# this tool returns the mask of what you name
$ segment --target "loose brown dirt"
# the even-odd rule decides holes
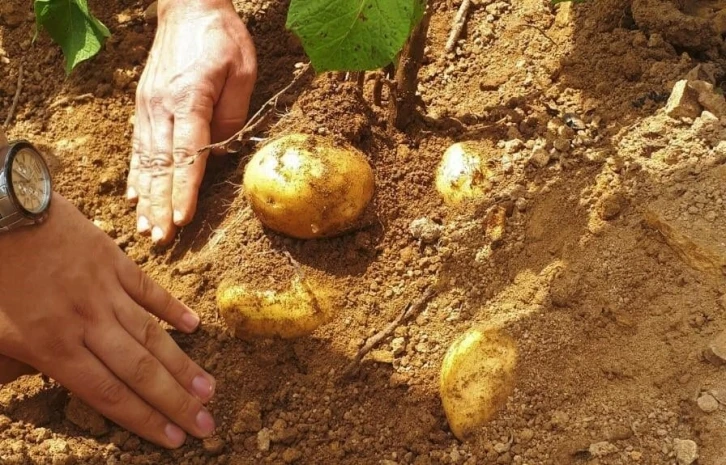
[[[15,91],[18,66],[25,67],[25,84],[9,135],[34,140],[52,162],[58,190],[109,233],[154,278],[202,314],[203,330],[192,336],[174,335],[180,346],[218,378],[218,393],[210,408],[220,424],[214,440],[191,440],[180,450],[167,452],[93,416],[50,379],[27,377],[0,389],[0,464],[419,464],[688,464],[686,439],[696,442],[700,465],[726,464],[726,372],[702,352],[726,326],[725,272],[726,116],[707,112],[693,118],[670,119],[663,110],[674,83],[683,77],[712,81],[718,90],[726,71],[722,1],[672,2],[664,0],[601,0],[553,8],[544,0],[476,0],[457,51],[442,55],[458,0],[437,2],[419,90],[426,109],[405,134],[386,126],[386,111],[371,104],[371,80],[362,96],[354,84],[321,76],[283,100],[283,114],[269,135],[304,130],[350,142],[366,153],[376,173],[377,195],[361,230],[343,237],[317,241],[290,240],[263,229],[238,191],[247,151],[213,161],[201,194],[199,214],[170,249],[156,249],[134,233],[133,209],[123,201],[135,88],[156,28],[142,18],[147,1],[111,0],[92,5],[114,34],[104,52],[65,79],[60,53],[43,34],[34,45],[30,3],[25,0],[4,0],[0,8],[0,117],[4,118]],[[515,391],[495,419],[469,441],[461,443],[449,431],[438,395],[439,366],[449,344],[466,329],[481,324],[498,326],[517,340],[520,352]],[[345,292],[338,316],[307,339],[245,343],[230,337],[214,306],[215,287],[225,277],[269,287],[285,287],[295,273],[286,251],[309,273]],[[252,103],[253,111],[290,81],[296,64],[306,61],[301,47],[284,29],[286,1],[236,1],[259,47],[260,75]],[[489,155],[494,173],[492,193],[465,209],[445,208],[432,186],[435,169],[446,147],[457,141],[473,141]],[[350,379],[339,375],[366,338],[380,330],[436,279],[441,292],[415,320],[398,328]],[[408,232],[411,221],[424,217],[442,225],[442,236],[435,244],[421,244]],[[501,237],[486,228],[494,208],[506,211]]]

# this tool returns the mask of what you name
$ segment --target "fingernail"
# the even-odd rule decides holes
[[[128,187],[127,192],[127,199],[130,200],[134,200],[137,198],[137,194],[136,190],[132,187]]]
[[[194,331],[200,323],[200,320],[199,316],[192,312],[187,312],[182,315],[181,320],[181,324],[183,328],[190,332]]]
[[[156,226],[155,226],[152,231],[152,241],[154,242],[158,242],[162,239],[164,235],[163,231],[160,227]]]
[[[141,215],[138,219],[137,224],[137,228],[138,232],[143,233],[147,232],[150,228],[150,226],[149,222],[147,218]]]
[[[174,210],[173,215],[173,220],[175,224],[179,225],[183,220],[184,219],[182,214],[181,211],[177,210]]]
[[[194,392],[201,400],[205,401],[211,397],[213,393],[213,383],[209,381],[206,377],[202,375],[198,375],[193,379],[192,386]]]
[[[169,440],[171,446],[175,448],[181,446],[184,442],[186,438],[185,432],[177,426],[169,422],[165,428],[165,434]]]
[[[213,418],[209,412],[203,407],[199,412],[196,417],[196,424],[200,431],[203,435],[207,436],[212,434],[215,428],[215,423]]]

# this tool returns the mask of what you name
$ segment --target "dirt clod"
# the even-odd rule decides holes
[[[101,436],[105,434],[109,431],[105,418],[98,413],[78,398],[72,395],[65,409],[65,417],[72,423],[84,431],[88,432],[94,436]]]
[[[699,457],[697,444],[691,440],[674,439],[673,443],[673,447],[678,465],[692,465]]]
[[[225,442],[222,438],[216,437],[213,437],[204,439],[202,445],[204,450],[207,455],[212,456],[217,456],[221,454],[224,450],[225,446]]]

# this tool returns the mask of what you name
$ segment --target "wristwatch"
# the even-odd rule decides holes
[[[47,217],[51,202],[52,194],[52,182],[49,169],[42,155],[31,143],[22,140],[6,143],[4,136],[0,133],[0,233],[27,226],[41,223]]]

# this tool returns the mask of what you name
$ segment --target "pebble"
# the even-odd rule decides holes
[[[697,405],[703,412],[707,413],[711,413],[717,411],[719,407],[718,401],[710,394],[704,392],[697,400]]]
[[[282,454],[282,458],[283,462],[287,464],[296,462],[298,460],[302,457],[302,453],[298,449],[292,448],[287,448]]]
[[[401,337],[395,337],[391,342],[390,347],[391,345],[391,350],[394,356],[399,356],[405,352],[406,342],[405,338]]]
[[[409,227],[409,231],[413,237],[426,244],[434,243],[441,237],[443,228],[442,226],[427,218],[419,218],[412,221]]]
[[[688,440],[674,439],[674,451],[678,465],[692,465],[698,458],[698,446],[694,441]]]
[[[591,444],[588,450],[591,455],[598,458],[613,454],[619,452],[618,447],[611,443],[606,441]]]
[[[570,141],[564,138],[556,138],[553,143],[554,148],[558,151],[563,152],[567,152],[570,150],[571,146]]]
[[[61,454],[66,454],[70,453],[70,448],[68,444],[65,440],[59,439],[48,439],[45,443],[49,452],[54,455]]]
[[[529,159],[529,162],[537,167],[542,168],[546,166],[549,162],[551,157],[550,156],[546,149],[540,147],[533,150]]]
[[[94,436],[100,436],[106,434],[109,430],[108,426],[104,417],[99,414],[76,397],[72,396],[66,408],[65,413],[66,418],[72,423],[81,429],[88,432]]]
[[[225,445],[224,440],[218,437],[211,437],[203,440],[203,448],[205,453],[210,456],[217,456],[221,454],[224,449]]]
[[[266,428],[264,428],[258,432],[257,437],[257,447],[259,451],[265,452],[269,450],[270,446],[271,438],[270,440],[271,435],[270,430]]]
[[[623,208],[624,202],[623,197],[619,194],[615,194],[606,196],[602,201],[599,212],[602,219],[607,220],[611,220],[616,218],[621,212]]]
[[[262,429],[261,408],[259,402],[247,402],[240,411],[233,426],[233,432],[237,434],[246,433],[256,433]]]

